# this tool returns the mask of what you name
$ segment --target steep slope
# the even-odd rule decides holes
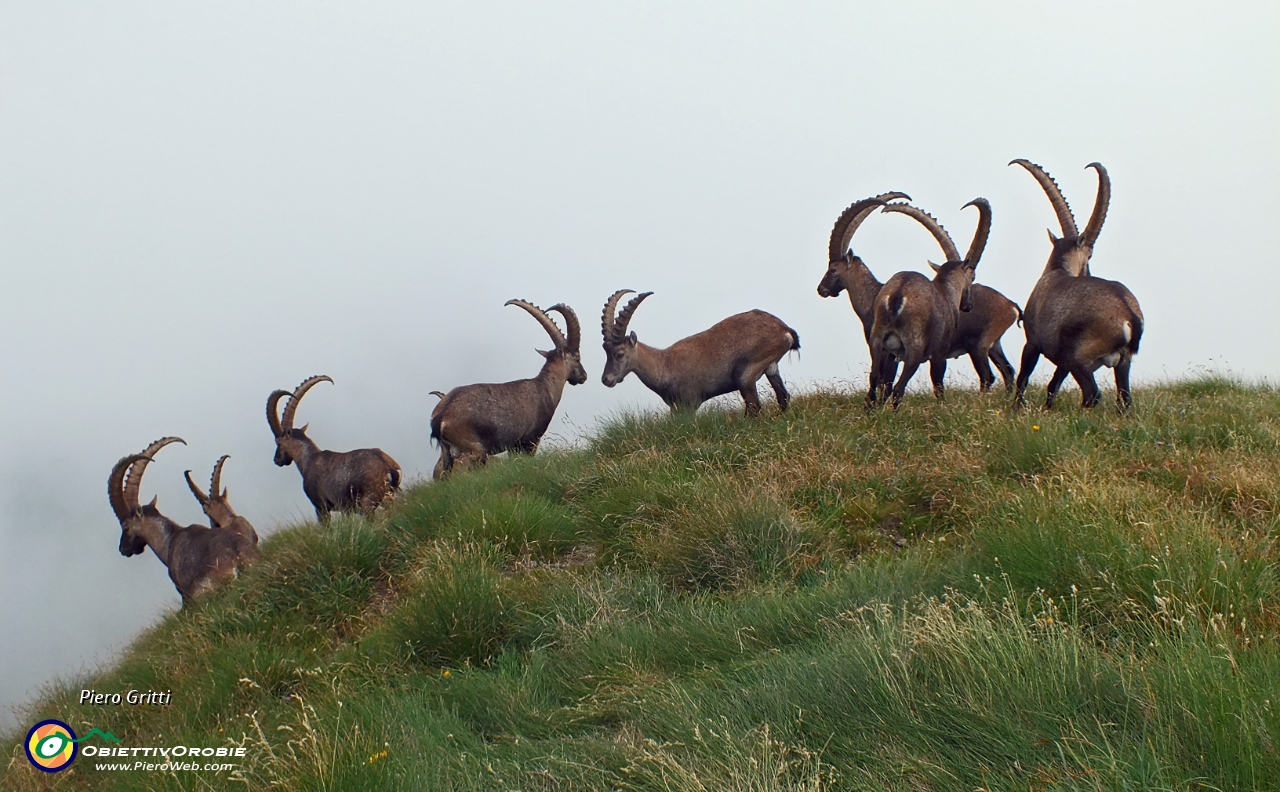
[[[61,718],[82,734],[96,726],[129,746],[217,746],[246,749],[222,771],[97,770],[102,759],[81,755],[67,771],[49,777],[29,767],[18,734],[9,737],[2,788],[200,789],[277,784],[290,789],[669,790],[1271,788],[1280,771],[1280,396],[1274,390],[1210,379],[1140,389],[1130,416],[1074,408],[1009,415],[1003,399],[953,391],[947,404],[911,397],[900,413],[864,414],[859,395],[816,393],[795,398],[790,413],[751,420],[713,409],[694,416],[635,416],[612,420],[584,449],[494,461],[482,471],[411,488],[384,517],[292,527],[263,542],[263,561],[216,598],[159,623],[108,673],[48,693],[26,721]],[[80,689],[173,691],[170,706],[80,705]],[[80,745],[115,746],[97,736]]]

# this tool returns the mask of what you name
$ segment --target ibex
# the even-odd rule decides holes
[[[474,464],[484,464],[489,456],[504,452],[533,454],[553,418],[566,384],[579,385],[588,380],[580,358],[580,325],[575,313],[568,305],[553,305],[545,311],[524,300],[513,299],[504,303],[522,308],[543,326],[553,343],[553,349],[546,352],[536,350],[546,359],[540,371],[534,378],[501,383],[481,383],[457,387],[445,394],[435,390],[432,394],[442,397],[431,415],[431,437],[439,444],[441,453],[432,475],[437,479],[445,477],[457,466],[461,468]],[[567,338],[548,315],[547,311],[559,312],[566,322]]]
[[[247,519],[235,513],[229,504],[227,490],[221,487],[221,474],[223,466],[230,455],[224,455],[216,461],[213,470],[208,494],[203,493],[192,479],[190,470],[185,471],[184,475],[190,489],[210,521],[211,528],[221,528],[237,532],[256,545],[258,538],[256,531]]]
[[[974,272],[984,249],[990,229],[991,215],[989,202],[979,197],[964,206],[977,206],[980,213],[979,223],[967,254],[962,260],[948,234],[933,217],[909,204],[887,204],[882,211],[905,213],[927,227],[943,249],[948,261],[936,268],[933,281],[914,271],[896,273],[882,288],[875,298],[873,324],[869,338],[872,366],[867,402],[869,409],[882,400],[891,376],[882,363],[888,353],[903,362],[903,370],[891,392],[893,409],[898,409],[911,378],[922,363],[928,359],[935,397],[943,399],[946,363],[954,348],[960,313],[971,311]]]
[[[258,559],[256,534],[248,535],[242,530],[223,527],[208,528],[197,524],[182,527],[158,511],[155,498],[145,506],[139,504],[139,490],[146,467],[162,447],[175,442],[186,443],[179,437],[165,437],[152,443],[141,453],[122,458],[113,468],[108,481],[109,500],[122,529],[119,551],[127,557],[142,553],[148,546],[168,569],[169,575],[182,597],[184,606],[216,589],[224,581],[238,575],[240,569]]]
[[[949,358],[955,358],[968,353],[979,378],[980,390],[986,392],[995,381],[988,360],[994,363],[1000,372],[1007,392],[1013,390],[1015,372],[1000,346],[1000,339],[1006,330],[1021,317],[1021,309],[996,290],[976,283],[971,288],[971,310],[960,314]],[[873,321],[875,298],[882,286],[859,257],[849,250],[849,243],[855,231],[870,214],[890,200],[911,198],[903,193],[889,192],[857,202],[844,211],[833,227],[829,248],[829,266],[817,290],[821,297],[834,297],[847,290],[854,312],[863,323],[864,337],[868,340]],[[891,355],[882,363],[885,381],[891,383],[896,375],[897,359]],[[948,253],[947,258],[958,258],[957,254]]]
[[[325,521],[332,511],[357,511],[368,516],[398,489],[401,481],[401,469],[394,459],[380,449],[372,448],[341,452],[322,450],[306,434],[308,424],[297,430],[293,425],[296,412],[301,400],[308,390],[320,382],[334,382],[330,377],[322,375],[307,378],[293,392],[277,390],[270,394],[267,403],[267,419],[276,441],[275,464],[282,467],[295,463],[303,480],[303,491],[315,508],[318,520]],[[278,415],[278,402],[285,397],[289,398],[282,415]]]
[[[1129,374],[1132,358],[1137,352],[1145,323],[1136,297],[1121,283],[1090,276],[1089,262],[1109,206],[1110,182],[1106,169],[1097,161],[1087,166],[1097,171],[1099,184],[1094,206],[1084,233],[1078,233],[1073,215],[1057,184],[1041,167],[1022,158],[1011,161],[1027,169],[1044,189],[1057,216],[1064,237],[1058,239],[1050,230],[1052,249],[1046,267],[1027,301],[1024,325],[1026,339],[1017,380],[1015,407],[1025,404],[1025,389],[1041,354],[1057,366],[1048,386],[1045,410],[1051,409],[1063,381],[1069,373],[1081,388],[1083,407],[1097,406],[1101,396],[1093,374],[1100,366],[1114,367],[1118,407],[1123,413],[1131,404]]]
[[[773,315],[757,309],[734,315],[701,332],[678,341],[663,350],[639,342],[634,332],[626,332],[637,306],[653,292],[639,294],[614,316],[619,299],[634,290],[624,289],[614,293],[605,303],[602,319],[603,346],[607,359],[601,382],[612,388],[634,371],[644,385],[661,397],[670,408],[695,410],[708,399],[737,390],[744,400],[746,416],[755,416],[761,408],[756,383],[763,374],[775,392],[780,409],[786,411],[790,397],[778,370],[777,362],[789,352],[800,348],[798,333]]]

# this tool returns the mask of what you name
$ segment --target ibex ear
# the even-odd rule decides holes
[[[936,273],[941,270],[941,266],[935,263],[928,259],[927,262],[928,266]]]
[[[307,423],[299,430],[301,433],[305,435],[309,427],[309,423]]]
[[[158,500],[158,495],[154,496],[152,500],[149,504],[150,507],[155,508],[156,508]]]
[[[220,496],[220,499],[225,501],[227,498],[228,494],[228,490],[224,487]]]
[[[540,350],[535,349],[535,351],[546,359],[550,358],[553,352]]]
[[[1047,232],[1052,244],[1057,244],[1055,243],[1060,240],[1055,236],[1051,229],[1046,229]]]
[[[638,339],[636,333],[633,331],[631,331],[628,336],[628,340],[629,344],[633,346],[638,343]]]

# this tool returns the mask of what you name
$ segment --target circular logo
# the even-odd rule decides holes
[[[43,771],[51,773],[60,771],[71,765],[79,749],[75,742],[76,736],[71,727],[60,721],[51,719],[42,721],[33,726],[26,737],[25,748],[27,757],[34,766]]]

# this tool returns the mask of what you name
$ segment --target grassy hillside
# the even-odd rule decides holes
[[[110,730],[128,745],[238,745],[248,754],[234,773],[212,774],[105,773],[81,756],[70,771],[44,778],[27,765],[18,735],[7,739],[3,788],[208,789],[244,780],[249,788],[406,790],[1275,789],[1280,762],[1280,393],[1209,379],[1138,390],[1133,414],[1081,413],[1069,397],[1057,412],[1008,415],[1005,399],[954,391],[945,406],[914,396],[898,414],[864,415],[860,396],[822,392],[799,397],[788,414],[750,421],[723,411],[617,419],[583,450],[496,461],[483,471],[409,489],[383,518],[291,527],[264,541],[262,562],[211,602],[169,617],[140,640],[115,668],[83,683],[100,691],[173,690],[172,707],[79,706],[79,684],[50,693],[30,714]]]

